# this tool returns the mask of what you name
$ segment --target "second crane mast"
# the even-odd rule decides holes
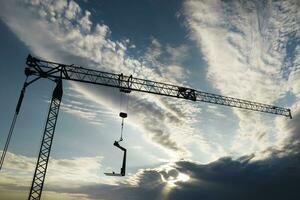
[[[109,73],[90,69],[77,66],[51,62],[35,58],[30,55],[27,58],[26,64],[29,66],[25,68],[25,74],[33,79],[25,83],[26,87],[37,80],[44,78],[54,80],[58,83],[53,93],[53,94],[45,127],[41,146],[29,195],[28,200],[39,200],[41,197],[49,159],[58,113],[63,91],[62,90],[62,80],[68,80],[106,86],[110,87],[119,88],[121,92],[126,92],[135,91],[149,93],[194,101],[198,101],[238,108],[255,111],[279,115],[292,118],[290,109],[246,100],[219,95],[196,90],[191,88],[183,87],[159,82],[126,76],[122,74]]]

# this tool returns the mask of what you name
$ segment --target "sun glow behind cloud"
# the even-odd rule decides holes
[[[188,175],[181,173],[177,173],[179,174],[175,177],[171,176],[169,178],[165,179],[163,175],[161,175],[162,181],[168,184],[167,185],[167,186],[173,188],[171,187],[176,187],[178,182],[180,183],[181,182],[186,182],[190,180],[190,177]],[[165,171],[168,173],[169,173],[169,171]]]

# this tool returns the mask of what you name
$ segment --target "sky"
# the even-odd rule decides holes
[[[142,0],[123,1],[119,0],[9,0],[0,0],[0,53],[0,100],[0,149],[3,149],[15,108],[25,77],[26,57],[30,54],[41,59],[68,64],[75,64],[92,69],[129,75],[136,77],[194,88],[198,90],[290,108],[294,119],[210,104],[135,92],[121,96],[117,89],[67,81],[63,81],[64,93],[55,134],[42,198],[46,200],[67,199],[93,200],[144,199],[208,199],[300,199],[297,186],[300,179],[300,0],[277,1],[257,0],[240,1],[202,0]],[[54,83],[47,79],[38,81],[28,87],[3,167],[0,173],[0,199],[11,200],[27,198],[31,184]],[[118,113],[122,111],[129,113],[124,125],[124,141],[120,144],[127,149],[127,173],[125,177],[106,177],[103,172],[119,171],[123,153],[112,145],[120,137],[121,121]]]

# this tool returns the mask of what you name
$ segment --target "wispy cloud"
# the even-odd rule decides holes
[[[300,82],[295,79],[299,63],[294,55],[299,55],[299,48],[292,48],[291,42],[299,43],[299,3],[296,1],[267,2],[261,1],[224,1],[216,0],[208,2],[188,0],[184,5],[184,13],[186,17],[186,25],[190,32],[190,38],[196,41],[207,63],[207,78],[215,88],[219,90],[222,94],[257,101],[268,103],[274,103],[283,98],[290,91],[297,91],[295,86]],[[275,134],[268,128],[274,126],[274,120],[258,114],[234,110],[240,121],[238,130],[232,144],[233,148],[233,152],[238,152],[249,153],[267,148],[273,144],[270,134]],[[287,68],[286,60],[290,60],[290,64]],[[287,71],[293,71],[291,74]]]
[[[186,82],[190,74],[190,72],[187,67],[182,64],[189,57],[188,55],[189,47],[184,44],[174,47],[175,46],[165,45],[165,46],[160,43],[158,39],[152,37],[150,46],[147,49],[142,59],[144,65],[149,67],[154,70],[155,74],[153,74],[155,77],[160,79],[160,81],[166,80],[171,83],[178,84],[182,85],[183,83],[187,84]]]
[[[103,121],[102,119],[112,118],[113,114],[110,109],[101,108],[98,104],[93,101],[85,96],[77,92],[75,88],[71,86],[65,92],[64,99],[61,105],[61,108],[64,112],[72,114],[82,119],[83,119],[92,124],[102,126],[104,122]]]
[[[129,74],[143,78],[148,78],[154,80],[162,80],[167,75],[170,77],[169,82],[176,82],[185,78],[182,74],[188,74],[184,68],[174,62],[180,60],[186,47],[172,47],[162,48],[157,40],[153,40],[153,44],[158,50],[149,49],[148,53],[145,54],[144,59],[136,59],[127,55],[127,49],[132,47],[133,44],[127,39],[123,41],[113,41],[110,36],[111,31],[107,25],[93,23],[90,19],[90,12],[81,8],[75,1],[68,1],[22,1],[14,0],[8,2],[6,1],[2,3],[1,12],[1,18],[14,33],[36,54],[45,59],[67,63],[73,63],[97,69]],[[163,148],[182,153],[187,151],[182,145],[180,140],[175,140],[175,134],[169,134],[172,127],[172,123],[177,117],[177,121],[182,120],[183,116],[175,116],[173,112],[167,112],[161,105],[165,103],[158,104],[150,99],[159,99],[158,97],[142,98],[147,107],[140,112],[134,108],[129,120],[134,119],[136,124],[140,123],[145,134],[149,139],[159,145]],[[119,107],[115,91],[107,91],[99,95],[93,87],[87,86],[75,87],[78,93],[85,95],[88,91],[97,93],[90,100],[96,102],[100,105],[113,109]],[[85,106],[70,104],[70,102],[64,102],[63,107],[65,111],[99,124],[100,121],[95,120],[96,116]],[[171,60],[164,66],[158,62],[154,64],[144,60],[150,60],[149,54],[155,59],[154,54],[160,55],[160,51],[164,51],[171,56]],[[166,120],[160,121],[156,120],[156,126],[151,128],[148,123],[147,116],[154,116],[150,118],[158,118],[162,114],[166,114]],[[140,99],[140,95],[137,95],[132,98]],[[176,109],[183,110],[179,106]]]
[[[61,188],[59,189],[68,188],[75,188],[87,184],[105,182],[105,180],[101,180],[98,174],[100,170],[102,157],[100,155],[95,157],[78,157],[67,159],[50,159],[48,169],[46,181],[47,185],[44,192],[44,198],[48,198],[52,199],[61,198],[73,200],[74,199],[81,199],[83,200],[88,199],[86,194],[70,193],[66,193],[63,191],[55,192],[53,188]],[[7,151],[6,160],[1,171],[0,186],[1,196],[7,197],[7,199],[14,199],[27,198],[28,190],[32,180],[33,171],[35,168],[36,162],[36,158],[21,155],[8,152]]]
[[[47,177],[47,184],[49,188],[59,185],[63,187],[70,184],[75,187],[82,184],[94,182],[100,182],[99,173],[101,166],[102,156],[96,156],[94,157],[76,157],[68,159],[55,159],[51,158],[49,163]],[[22,187],[26,188],[30,183],[32,179],[32,174],[36,164],[36,158],[32,157],[24,156],[8,152],[7,154],[6,161],[3,168],[0,183],[2,187]]]

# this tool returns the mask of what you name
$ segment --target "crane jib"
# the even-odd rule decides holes
[[[28,66],[25,70],[26,75],[33,75],[42,78],[57,78],[100,85],[119,88],[121,92],[129,93],[132,91],[137,91],[172,97],[175,97],[195,101],[200,101],[215,104],[255,111],[285,116],[292,118],[291,111],[290,109],[241,99],[200,91],[190,88],[149,80],[131,77],[133,75],[127,76],[123,75],[123,73],[119,74],[100,71],[77,66],[73,65],[69,65],[47,61],[41,60],[28,55],[26,63]]]

